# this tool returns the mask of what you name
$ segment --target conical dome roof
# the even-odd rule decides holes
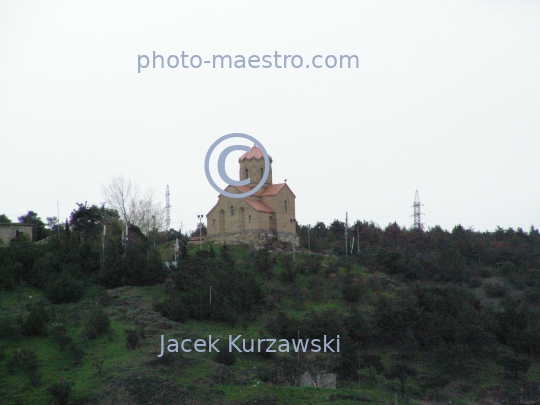
[[[255,144],[249,151],[245,153],[239,158],[239,162],[244,161],[242,160],[259,159],[264,159],[264,157],[262,152]],[[273,161],[271,156],[269,154],[269,159],[271,162]]]

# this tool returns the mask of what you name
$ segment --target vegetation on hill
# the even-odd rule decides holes
[[[400,228],[396,223],[382,229],[372,223],[355,223],[348,231],[351,244],[345,257],[344,224],[336,220],[328,226],[320,222],[314,228],[298,227],[302,247],[294,262],[287,245],[271,244],[258,250],[245,246],[194,245],[188,250],[187,237],[174,231],[158,234],[156,247],[136,226],[129,226],[129,241],[123,240],[122,223],[114,210],[79,203],[65,226],[47,228],[33,211],[23,218],[39,227],[41,243],[33,243],[23,236],[0,250],[0,404],[308,404],[393,403],[395,393],[400,403],[424,400],[469,404],[495,400],[508,403],[537,398],[540,379],[540,233],[536,230],[498,229],[494,232],[476,232],[457,225],[450,233],[437,227],[428,230]],[[167,353],[159,358],[161,334],[168,339],[204,339],[210,335],[223,340],[240,334],[247,339],[315,339],[340,336],[340,353],[212,353]],[[299,376],[303,373],[336,372],[338,390],[298,387]],[[162,263],[175,257],[171,248],[176,238],[181,239],[177,266]]]

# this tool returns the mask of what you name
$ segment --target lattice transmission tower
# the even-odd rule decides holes
[[[414,228],[421,229],[423,229],[423,225],[421,219],[421,215],[423,215],[421,212],[421,206],[424,205],[420,203],[419,194],[418,195],[418,190],[416,190],[414,204],[413,203],[414,213],[413,215],[414,219]]]
[[[170,229],[170,207],[171,209],[170,200],[169,185],[167,185],[166,190],[166,203],[165,207],[166,215],[166,231],[168,232]]]

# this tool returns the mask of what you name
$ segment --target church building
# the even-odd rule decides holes
[[[296,231],[295,215],[295,196],[286,183],[272,184],[272,159],[269,155],[270,166],[269,174],[264,186],[255,193],[247,197],[241,198],[231,198],[220,194],[217,203],[207,214],[207,240],[222,243],[246,243],[256,245],[261,245],[268,241],[275,240],[298,244],[299,240]],[[235,195],[245,193],[257,186],[264,174],[264,158],[260,149],[255,145],[239,158],[240,170],[240,180],[250,179],[250,184],[243,186],[236,186],[228,185],[224,190]]]

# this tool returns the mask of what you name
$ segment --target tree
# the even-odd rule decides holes
[[[387,378],[392,379],[398,379],[400,383],[401,394],[403,398],[405,398],[406,386],[406,382],[408,378],[416,376],[416,370],[403,362],[399,361],[391,365],[391,367],[387,370],[385,374]]]
[[[38,214],[32,211],[28,211],[27,215],[19,216],[18,219],[19,223],[24,224],[28,224],[33,225],[33,235],[32,240],[35,242],[43,239],[47,237],[48,235],[47,229],[45,228],[45,224],[38,215]]]
[[[12,222],[5,214],[1,214],[0,217],[0,223],[10,224]]]
[[[205,236],[207,235],[207,229],[204,223],[201,222],[197,224],[197,226],[196,230],[192,231],[190,235],[190,237],[199,237],[200,235]]]
[[[165,212],[161,205],[154,202],[154,191],[150,189],[141,196],[138,186],[132,186],[131,181],[120,176],[113,178],[111,184],[103,188],[103,195],[109,205],[118,212],[124,223],[129,223],[135,225],[141,229],[144,234],[148,236],[149,233],[163,229],[165,221]]]
[[[375,383],[377,383],[376,374],[380,374],[384,371],[384,367],[381,361],[381,357],[379,355],[365,352],[359,356],[359,369],[366,369],[368,372],[371,380]]]
[[[73,383],[70,381],[59,379],[58,382],[51,384],[47,389],[48,394],[52,397],[55,405],[67,405],[70,403],[72,388]]]
[[[71,226],[72,230],[78,233],[86,240],[90,239],[90,238],[99,236],[102,231],[104,217],[117,217],[117,213],[114,210],[106,209],[103,204],[100,208],[95,205],[89,206],[86,201],[84,204],[80,203],[77,203],[78,208],[73,210],[70,215],[69,225]]]
[[[531,363],[525,356],[521,355],[517,356],[509,354],[501,354],[497,360],[497,364],[503,367],[506,374],[513,377],[513,378],[517,379],[520,374],[525,374],[530,369]]]

